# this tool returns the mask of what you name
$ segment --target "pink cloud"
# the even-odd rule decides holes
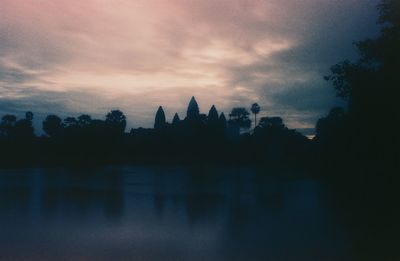
[[[2,66],[6,68],[16,67],[20,70],[35,76],[24,82],[13,85],[3,83],[5,89],[34,87],[40,90],[60,92],[84,91],[92,94],[99,102],[98,108],[86,108],[92,110],[103,108],[109,103],[122,104],[127,113],[133,115],[135,111],[151,111],[162,103],[173,110],[184,111],[183,101],[195,94],[206,108],[215,103],[225,110],[234,105],[247,105],[254,101],[258,101],[270,110],[279,109],[268,95],[299,83],[322,84],[320,72],[309,65],[321,66],[319,57],[326,68],[337,60],[329,61],[329,48],[337,47],[337,43],[333,41],[338,35],[335,31],[325,32],[321,28],[335,25],[343,27],[362,24],[364,17],[346,19],[355,9],[368,10],[363,1],[349,1],[289,0],[284,2],[276,0],[169,0],[117,0],[113,1],[99,0],[71,1],[61,0],[0,0],[0,51]],[[312,40],[322,36],[326,49],[316,45]],[[128,104],[137,104],[142,107],[138,110]],[[372,1],[367,8],[374,8]],[[318,57],[312,53],[320,51]]]

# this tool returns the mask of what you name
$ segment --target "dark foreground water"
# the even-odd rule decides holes
[[[243,168],[188,168],[111,167],[98,169],[33,169],[0,171],[0,260],[272,260],[399,260],[398,219],[390,209],[392,202],[377,209],[359,202],[339,189],[333,189],[325,183],[289,173],[279,173]]]

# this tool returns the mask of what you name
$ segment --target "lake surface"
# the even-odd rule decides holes
[[[375,215],[370,213],[370,208],[346,206],[350,200],[322,182],[289,173],[276,173],[247,168],[128,167],[109,167],[94,169],[29,169],[0,171],[0,260],[273,260],[379,260],[395,260],[398,256],[397,250],[398,237],[393,235],[398,228],[397,224],[383,213]]]

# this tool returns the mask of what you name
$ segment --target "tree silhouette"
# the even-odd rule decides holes
[[[251,125],[251,121],[249,118],[250,113],[248,112],[246,108],[242,107],[236,107],[235,109],[234,107],[229,115],[230,119],[229,118],[229,123],[237,126],[240,128],[248,129]]]
[[[62,130],[63,130],[62,121],[58,116],[54,115],[48,115],[45,119],[42,124],[43,128],[43,130],[48,136],[52,137],[56,137],[61,134]]]
[[[162,107],[163,106],[159,106],[159,107],[156,113],[154,127],[156,129],[161,129],[165,127],[166,125],[166,119],[164,111]]]
[[[64,129],[65,128],[72,128],[78,126],[78,120],[74,117],[66,117],[63,122]]]
[[[350,104],[350,113],[364,113],[372,104],[382,106],[374,109],[386,108],[387,113],[391,112],[390,108],[395,110],[393,102],[396,102],[398,96],[396,94],[398,74],[398,69],[400,65],[400,6],[399,1],[391,0],[385,0],[377,6],[380,14],[378,22],[381,26],[381,33],[379,37],[375,39],[368,39],[355,43],[361,57],[355,62],[351,62],[347,60],[341,62],[331,67],[331,74],[325,77],[325,79],[332,82],[336,91],[337,96],[348,99]]]
[[[2,117],[2,120],[0,124],[0,133],[1,137],[9,138],[12,134],[13,129],[17,119],[15,115],[6,115]]]
[[[316,125],[316,139],[320,142],[336,142],[342,138],[340,134],[342,134],[345,121],[346,114],[343,108],[340,107],[336,107],[331,109],[331,110],[327,117],[319,119]]]
[[[74,117],[66,117],[63,121],[62,125],[64,129],[64,133],[65,133],[67,137],[72,138],[76,138],[77,135],[78,137],[80,126],[79,128],[78,120]]]
[[[283,129],[285,128],[285,124],[284,126],[283,122],[282,118],[278,117],[265,117],[261,118],[259,125],[263,128],[281,129]]]
[[[105,123],[106,125],[113,134],[120,135],[124,134],[126,126],[126,116],[119,110],[113,110],[107,114],[106,117]]]
[[[78,125],[81,127],[86,127],[90,125],[92,121],[92,119],[90,115],[85,114],[78,116]]]
[[[17,119],[15,115],[6,115],[2,117],[2,121],[1,124],[7,125],[11,125],[15,124],[16,120]]]
[[[34,117],[34,114],[30,111],[29,111],[25,113],[25,119],[29,121],[32,121]]]
[[[256,117],[257,115],[260,111],[260,105],[259,107],[258,103],[253,103],[251,107],[251,111],[254,115],[255,119],[254,123],[254,127],[258,126],[257,125],[257,119]]]
[[[391,122],[394,127],[400,124],[400,118],[397,104],[400,97],[398,90],[399,83],[398,70],[400,66],[400,2],[396,0],[384,0],[378,5],[379,17],[378,22],[381,27],[380,35],[374,39],[368,39],[355,43],[359,53],[359,58],[355,62],[345,61],[340,62],[331,68],[331,74],[324,78],[332,83],[338,96],[348,100],[348,113],[347,130],[343,135],[342,139],[348,139],[352,144],[353,154],[376,159],[384,159],[394,157],[394,152],[400,143],[396,128],[384,128],[379,124],[370,124],[371,119],[378,119],[382,122]],[[383,134],[386,139],[381,139]],[[385,140],[392,140],[386,143]]]
[[[158,130],[141,128],[132,130],[130,134],[125,134],[126,118],[122,111],[114,110],[107,113],[104,120],[94,119],[89,115],[85,114],[76,117],[67,117],[63,120],[56,115],[48,115],[42,123],[43,130],[48,137],[35,138],[32,122],[34,113],[27,112],[25,118],[18,120],[14,115],[5,115],[0,122],[0,145],[8,152],[9,158],[16,158],[15,162],[22,162],[53,163],[65,163],[92,164],[142,161],[147,162],[164,162],[168,160],[180,162],[213,162],[217,159],[223,162],[247,162],[250,157],[254,160],[262,160],[263,156],[279,158],[290,144],[296,144],[297,136],[304,137],[285,128],[280,118],[262,118],[259,125],[252,134],[248,133],[240,134],[240,128],[247,128],[251,126],[250,114],[244,107],[232,108],[228,125],[224,113],[219,114],[214,104],[210,109],[207,115],[200,112],[196,101],[193,96],[188,107],[188,117],[181,121],[177,113],[173,117],[173,126],[169,127],[166,121],[163,107],[159,107],[156,114],[154,127]],[[237,153],[252,148],[259,157],[248,156],[242,157],[243,153]],[[24,159],[17,159],[17,155],[23,155]],[[38,151],[38,155],[31,156]]]
[[[31,112],[26,112],[25,117],[25,119],[18,120],[15,124],[14,127],[14,136],[18,139],[30,139],[34,137],[34,130],[32,122],[33,118],[33,113]]]

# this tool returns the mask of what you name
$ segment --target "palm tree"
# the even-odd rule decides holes
[[[255,123],[254,127],[258,126],[257,125],[257,121],[256,116],[260,111],[260,107],[257,103],[253,103],[251,107],[251,111],[254,115],[255,119]]]

